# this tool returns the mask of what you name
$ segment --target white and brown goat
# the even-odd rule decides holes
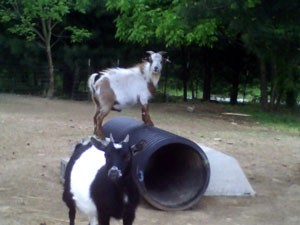
[[[94,116],[94,134],[103,140],[105,136],[102,130],[102,124],[103,120],[111,110],[120,111],[125,108],[131,107],[138,103],[141,105],[142,119],[146,125],[153,125],[149,112],[148,100],[152,97],[156,90],[161,74],[162,67],[164,62],[171,62],[162,56],[167,52],[161,52],[156,53],[152,51],[148,51],[146,52],[151,55],[142,63],[130,68],[111,68],[91,75],[88,81],[88,84],[91,92],[92,98],[96,106],[96,112]]]

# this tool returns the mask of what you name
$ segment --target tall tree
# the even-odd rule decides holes
[[[64,19],[66,15],[73,11],[77,11],[84,13],[86,8],[89,4],[89,0],[75,0],[71,1],[67,0],[0,0],[0,16],[1,22],[5,23],[9,26],[8,30],[13,33],[24,37],[29,41],[35,41],[40,47],[44,48],[47,56],[49,80],[49,84],[47,92],[47,97],[51,99],[54,95],[55,86],[54,77],[54,66],[52,54],[53,46],[60,41],[64,32],[69,31],[71,34],[71,38],[72,42],[79,42],[91,35],[87,30],[64,24]]]
[[[187,84],[189,77],[189,63],[190,48],[192,45],[212,47],[217,38],[216,36],[218,21],[213,15],[207,12],[205,3],[209,4],[208,1],[203,2],[186,0],[182,1],[169,1],[147,0],[142,2],[138,0],[126,1],[121,1],[107,0],[107,8],[110,10],[117,10],[119,13],[116,22],[117,31],[116,33],[116,37],[124,41],[138,43],[144,45],[155,42],[163,43],[167,47],[174,47],[180,49],[183,61],[182,66],[182,79],[183,83],[185,100],[187,95]],[[222,1],[217,0],[213,0],[215,4]],[[209,7],[214,7],[211,3]]]
[[[292,97],[297,93],[299,82],[290,82],[298,80],[300,75],[296,68],[299,66],[299,55],[300,41],[300,20],[299,16],[300,12],[300,2],[296,0],[287,1],[281,0],[271,0],[267,1],[259,0],[249,0],[245,1],[236,1],[232,10],[234,16],[231,21],[231,26],[232,30],[236,30],[241,36],[246,48],[251,52],[256,55],[259,62],[261,77],[261,95],[260,100],[262,109],[269,109],[269,98],[272,108],[276,103],[279,104],[284,94],[287,100],[290,96],[295,103],[295,97]],[[289,96],[289,92],[294,94]]]

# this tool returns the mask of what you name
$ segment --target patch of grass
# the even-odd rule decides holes
[[[258,104],[244,104],[246,105],[242,105],[234,106],[226,105],[226,108],[230,111],[248,114],[252,116],[253,119],[260,123],[276,129],[280,129],[292,132],[300,133],[300,112],[298,111],[292,111],[285,109],[281,109],[275,112],[267,112],[262,110]]]

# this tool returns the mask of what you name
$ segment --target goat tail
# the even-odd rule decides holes
[[[94,85],[99,78],[100,78],[101,74],[99,73],[94,73],[89,77],[88,82],[88,86],[90,90],[91,94],[95,93],[95,90]]]

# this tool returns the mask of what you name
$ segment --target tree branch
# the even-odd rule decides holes
[[[11,4],[14,10],[18,16],[20,19],[21,17],[21,13],[19,9],[19,5],[18,5],[17,1],[15,1],[12,3]]]
[[[46,49],[45,45],[44,45],[37,41],[38,42],[36,42],[39,47],[45,49]]]
[[[52,28],[51,24],[52,22],[51,18],[48,18],[47,23],[48,35],[47,40],[50,45],[51,42],[52,32]]]
[[[52,43],[54,44],[51,44],[51,47],[55,46],[61,39],[61,38],[65,37],[61,35],[66,31],[62,30],[59,35],[51,34],[56,37],[58,38]]]
[[[59,22],[58,21],[52,24],[54,25],[51,26],[51,30],[53,30]]]
[[[46,40],[44,36],[35,28],[30,24],[29,25],[33,32],[37,34],[43,42],[46,42]]]
[[[48,34],[45,20],[43,19],[41,19],[42,29],[44,40],[45,44],[47,44],[48,38],[47,39],[48,35]]]

